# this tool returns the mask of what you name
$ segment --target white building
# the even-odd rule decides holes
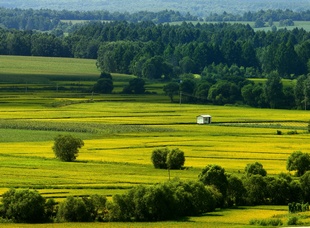
[[[197,124],[210,124],[211,122],[212,117],[209,115],[200,115],[198,116],[197,117]]]

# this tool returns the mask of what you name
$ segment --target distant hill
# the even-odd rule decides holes
[[[64,9],[69,10],[89,11],[98,10],[106,10],[112,12],[125,12],[150,11],[154,12],[164,10],[166,9],[178,11],[182,13],[189,13],[196,16],[203,17],[213,13],[223,13],[224,11],[228,13],[241,14],[245,12],[272,9],[289,9],[295,11],[301,11],[310,10],[310,0],[233,0],[156,0],[158,1],[150,0],[136,0],[134,1],[122,0],[46,0],[0,0],[0,7],[15,8],[51,9],[60,10]]]

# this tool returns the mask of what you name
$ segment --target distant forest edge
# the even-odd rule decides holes
[[[158,12],[140,11],[130,13],[126,12],[122,13],[116,12],[111,12],[103,10],[89,11],[79,11],[40,9],[36,10],[32,9],[6,8],[0,7],[0,26],[3,28],[12,28],[22,30],[32,30],[49,31],[59,29],[66,32],[71,32],[79,26],[68,22],[80,20],[85,22],[90,21],[123,21],[132,22],[151,21],[157,24],[164,23],[189,21],[210,22],[226,22],[230,21],[247,22],[255,22],[255,27],[263,27],[271,24],[274,22],[280,22],[281,25],[294,25],[292,21],[310,21],[310,10],[303,11],[283,10],[279,9],[275,10],[270,9],[266,10],[260,10],[256,12],[248,11],[241,14],[223,12],[219,14],[218,13],[214,13],[200,17],[190,13],[182,13],[178,11],[170,10],[163,10]]]
[[[290,10],[273,10],[245,13],[243,17],[247,20],[252,20],[255,27],[267,27],[271,30],[255,30],[247,23],[225,23],[224,17],[229,14],[224,12],[221,23],[205,23],[189,14],[183,15],[177,12],[167,10],[156,13],[141,12],[134,14],[107,13],[111,18],[99,15],[105,11],[96,11],[90,12],[78,11],[28,10],[0,8],[1,24],[13,23],[9,26],[0,27],[0,55],[44,56],[49,57],[63,57],[91,59],[97,59],[97,66],[104,75],[111,73],[129,74],[136,76],[140,79],[168,83],[163,89],[173,103],[173,97],[182,92],[182,102],[194,103],[209,103],[221,105],[228,104],[245,104],[255,107],[286,108],[310,109],[310,31],[303,28],[292,27],[288,29],[280,26],[292,26],[296,20],[309,20],[310,11],[295,12]],[[65,23],[61,20],[71,20],[91,20],[84,23]],[[267,83],[255,83],[248,78],[265,78]],[[290,80],[294,79],[294,83],[289,86],[283,86],[282,82],[283,78]],[[98,13],[98,20],[91,17],[92,13]],[[178,20],[180,23],[164,23]],[[199,75],[199,80],[192,75]],[[106,83],[111,83],[110,78]]]
[[[130,12],[130,13],[142,11],[151,11],[156,12],[168,9],[181,12],[183,14],[189,13],[198,17],[203,18],[213,13],[220,14],[226,11],[227,13],[242,14],[249,11],[253,12],[255,11],[271,9],[273,10],[280,9],[284,10],[286,9],[290,9],[297,12],[309,9],[309,0],[264,0],[193,0],[189,1],[169,0],[170,1],[162,0],[137,0],[133,1],[123,0],[90,0],[86,1],[82,0],[26,0],[28,1],[20,0],[0,0],[0,6],[8,8],[21,8],[26,9],[30,8],[37,9],[72,10],[70,11],[83,10],[87,11],[100,10],[105,10],[111,12]]]

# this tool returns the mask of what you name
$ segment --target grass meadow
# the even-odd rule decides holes
[[[283,110],[257,109],[245,107],[198,105],[170,103],[169,98],[163,95],[159,84],[149,84],[149,88],[157,94],[139,96],[114,94],[108,95],[92,95],[88,93],[76,93],[76,90],[63,92],[39,90],[31,91],[8,91],[4,88],[10,83],[15,86],[25,85],[20,79],[27,81],[29,74],[33,84],[35,79],[44,80],[48,84],[59,82],[64,78],[70,83],[76,82],[77,77],[84,86],[91,86],[99,76],[94,60],[64,59],[29,57],[0,56],[1,63],[0,80],[0,194],[13,187],[37,189],[44,197],[51,197],[59,201],[70,195],[77,196],[87,196],[91,194],[103,194],[109,198],[115,194],[124,192],[135,185],[142,184],[150,185],[168,180],[168,171],[154,169],[150,159],[152,150],[165,147],[178,148],[184,151],[186,158],[184,170],[171,170],[171,177],[186,180],[196,180],[203,167],[209,164],[217,164],[225,168],[227,172],[242,175],[247,164],[257,161],[261,162],[269,175],[275,175],[286,171],[286,160],[293,151],[300,150],[304,152],[310,152],[309,138],[307,127],[309,116],[308,111],[298,110]],[[251,218],[270,218],[280,216],[285,222],[287,215],[287,207],[262,206],[260,207],[247,207],[236,210],[221,210],[199,217],[190,217],[183,221],[152,223],[114,223],[104,225],[108,227],[198,227],[247,227]],[[59,161],[55,158],[52,150],[53,138],[59,134],[72,134],[84,140],[85,145],[80,151],[77,161],[68,163]],[[208,114],[212,116],[213,123],[209,125],[196,125],[196,117],[200,114]],[[132,76],[121,75],[112,75],[119,90]],[[57,227],[76,227],[78,224],[57,224]],[[103,224],[79,224],[79,227],[100,226]],[[54,223],[43,227],[56,227]],[[13,223],[7,227],[19,227]],[[283,135],[277,135],[277,131],[281,131]],[[39,88],[42,84],[35,84]],[[293,130],[296,134],[290,134]]]

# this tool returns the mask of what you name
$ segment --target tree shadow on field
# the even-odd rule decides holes
[[[221,217],[225,215],[221,214],[215,213],[210,214],[206,213],[207,214],[204,214],[200,216],[195,216],[198,217]]]

